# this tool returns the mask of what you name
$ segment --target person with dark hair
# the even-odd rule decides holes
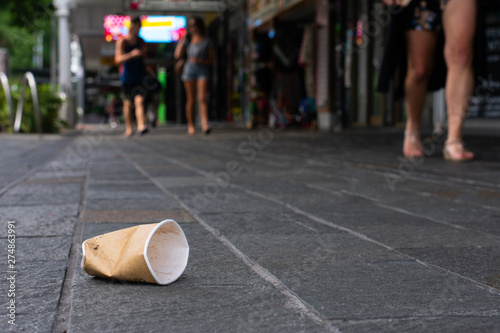
[[[443,29],[445,38],[444,51],[444,59],[447,67],[446,84],[446,98],[448,110],[448,135],[443,152],[445,159],[458,162],[474,159],[474,154],[464,148],[462,140],[462,130],[474,83],[473,72],[473,42],[476,29],[477,0],[382,0],[386,5],[401,5],[406,6],[401,12],[402,25],[405,31],[407,55],[407,69],[405,81],[405,89],[407,119],[403,151],[404,156],[410,158],[423,157],[424,153],[420,138],[420,118],[428,88],[437,83],[430,79],[435,63],[435,51],[440,51],[437,46],[439,29]]]
[[[137,123],[137,132],[141,135],[145,134],[148,130],[145,124],[145,120],[144,101],[147,96],[147,92],[143,84],[147,73],[145,66],[146,44],[139,36],[139,31],[141,27],[141,22],[140,17],[136,17],[131,20],[128,35],[117,41],[115,53],[115,62],[123,67],[121,78],[122,86],[125,97],[123,104],[123,109],[126,125],[125,137],[129,137],[133,135],[132,120],[132,107],[135,106],[135,112]]]
[[[182,71],[182,80],[184,84],[186,92],[186,115],[188,126],[188,134],[193,135],[195,131],[193,120],[194,116],[195,98],[198,100],[201,117],[202,129],[205,134],[209,134],[211,130],[208,124],[208,107],[206,99],[206,95],[208,88],[210,69],[214,60],[214,51],[211,41],[205,36],[205,27],[202,19],[198,17],[193,17],[188,20],[188,34],[182,37],[175,51],[175,58],[178,59],[184,56],[187,58]]]

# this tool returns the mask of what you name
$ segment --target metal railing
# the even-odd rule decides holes
[[[20,132],[25,98],[26,87],[27,83],[29,85],[33,101],[33,106],[34,110],[37,129],[38,133],[42,134],[41,114],[40,109],[36,83],[34,75],[30,72],[26,72],[22,77],[20,97],[17,105],[15,121],[13,115],[13,108],[12,97],[8,80],[7,76],[2,72],[0,72],[0,77],[5,94],[10,114],[10,121],[13,128],[14,132]]]
[[[16,117],[14,125],[14,132],[20,132],[21,123],[23,112],[24,101],[26,88],[26,84],[28,83],[31,91],[33,101],[33,105],[38,133],[42,134],[41,117],[36,82],[34,76],[31,72],[26,72],[22,79],[21,88],[21,92],[17,107],[16,113]]]
[[[14,112],[11,94],[10,87],[7,75],[3,72],[0,72],[0,78],[4,93],[6,98],[7,104],[7,106],[9,110],[9,118],[11,127],[14,127]]]

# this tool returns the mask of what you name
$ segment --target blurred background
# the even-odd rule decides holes
[[[253,128],[260,126],[293,127],[326,131],[338,131],[358,127],[402,127],[405,121],[404,105],[398,97],[394,87],[385,95],[376,91],[390,16],[389,10],[380,1],[358,0],[198,0],[56,0],[4,0],[0,13],[0,69],[9,81],[2,84],[4,93],[8,86],[15,107],[22,89],[22,77],[28,70],[34,74],[45,131],[55,131],[62,127],[72,127],[83,122],[108,122],[110,109],[120,116],[120,93],[119,69],[114,63],[115,41],[121,36],[126,35],[131,17],[140,16],[143,23],[140,35],[147,43],[147,62],[163,86],[153,111],[159,125],[185,123],[184,108],[184,92],[179,76],[174,70],[173,52],[180,37],[185,33],[186,21],[192,14],[203,17],[216,52],[216,60],[212,72],[208,97],[210,122],[226,123],[236,127]],[[469,123],[479,127],[500,128],[500,5],[498,1],[479,0],[485,13],[486,58],[489,76],[477,78],[480,84],[471,103],[468,117],[475,120]],[[444,96],[442,91],[429,95],[423,117],[423,124],[430,129],[439,130],[446,126]],[[0,127],[3,132],[13,130],[7,95],[0,92]],[[34,131],[32,99],[27,96],[21,130]]]

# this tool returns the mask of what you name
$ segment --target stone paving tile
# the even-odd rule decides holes
[[[441,201],[430,198],[422,198],[421,200],[409,201],[401,197],[385,204],[395,207],[426,217],[480,231],[498,236],[500,236],[500,211],[482,208],[477,206],[472,206],[465,203],[459,204],[445,204]]]
[[[135,160],[142,166],[153,165],[169,167],[174,167],[175,165],[171,163],[166,162],[164,157],[162,156],[154,156],[150,154],[149,155],[145,155],[138,158],[139,157],[131,157]],[[127,156],[129,156],[128,153]]]
[[[472,333],[496,332],[500,324],[500,317],[462,316],[451,316],[443,318],[422,318],[400,319],[396,318],[392,319],[385,319],[370,321],[353,322],[345,321],[336,323],[343,333],[347,333],[354,332],[358,333],[385,332],[435,332],[451,333],[467,331]]]
[[[280,205],[270,202],[267,200],[247,195],[238,190],[228,188],[222,189],[210,181],[213,186],[207,187],[200,186],[190,187],[172,187],[167,189],[175,195],[184,203],[197,212],[213,213],[224,212],[249,212],[259,210],[271,213],[287,210]]]
[[[54,184],[75,183],[82,183],[86,180],[83,178],[76,178],[64,177],[66,178],[54,179],[55,178],[38,179],[32,178],[23,182],[24,185],[37,184]]]
[[[130,210],[167,210],[174,209],[178,208],[178,205],[170,200],[163,197],[153,198],[143,198],[138,195],[137,198],[115,199],[94,199],[88,198],[86,202],[85,209],[92,210],[119,210],[125,207]]]
[[[71,243],[71,236],[43,237],[24,237],[17,235],[15,244],[16,246],[15,258],[20,262],[31,261],[47,261],[67,259]],[[7,249],[8,242],[6,238],[2,238],[0,241],[0,248]]]
[[[254,171],[252,179],[249,177],[235,177],[236,182],[244,184],[249,183],[254,186],[260,186],[268,191],[271,190],[276,192],[287,193],[281,190],[282,186],[277,186],[272,182],[276,183],[283,179],[314,185],[334,191],[340,191],[344,190],[377,200],[386,201],[391,204],[391,198],[401,198],[400,191],[394,192],[390,190],[388,180],[381,174],[375,174],[372,172],[335,167],[335,168],[327,168],[315,174],[313,170],[307,169],[290,170],[285,172],[280,172],[278,176],[275,172],[264,172],[269,169],[258,165],[251,165]],[[447,184],[428,182],[418,182],[414,180],[408,179],[401,184],[397,183],[397,189],[401,190],[417,188],[424,191],[433,191],[438,195],[442,194],[443,198],[446,194],[442,188],[448,188],[456,190],[457,187],[462,189],[463,199],[478,204],[498,204],[499,191],[485,190],[478,190],[476,195],[470,193],[470,188],[457,184]],[[403,196],[410,202],[412,197],[417,201],[422,201],[421,195],[416,194],[412,195],[410,191]],[[267,179],[263,182],[255,182],[254,177],[264,176],[269,175],[273,179]],[[456,203],[454,202],[449,205],[460,207],[464,203]],[[265,171],[263,172],[258,172],[259,168]],[[270,182],[274,186],[267,186]],[[325,183],[325,177],[329,180]],[[429,198],[429,200],[435,200],[435,198]]]
[[[11,151],[10,153],[0,154],[0,189],[7,188],[9,184],[14,184],[20,179],[30,175],[33,171],[44,168],[52,159],[57,158],[59,153],[70,143],[72,139],[64,136],[39,137],[31,136],[24,139],[28,141],[38,141],[24,145],[21,140],[18,141],[15,137],[7,138],[2,134],[2,149]]]
[[[485,246],[467,247],[455,247],[453,248],[445,247],[398,249],[403,253],[416,257],[430,264],[436,265],[470,278],[494,288],[500,289],[500,267],[498,264],[500,261],[500,246]]]
[[[345,190],[352,194],[367,197],[384,205],[398,209],[402,209],[422,217],[462,226],[497,235],[500,235],[500,226],[497,222],[500,218],[499,211],[495,209],[482,207],[472,203],[455,201],[452,197],[454,195],[460,195],[458,190],[446,190],[439,184],[429,184],[427,191],[434,191],[440,194],[439,196],[424,192],[412,192],[411,189],[399,190],[393,192],[380,190],[380,187],[374,186],[363,186],[364,182],[358,182],[360,185],[352,186],[345,186],[339,185],[337,181],[333,182],[329,180],[328,181],[310,185],[320,190],[323,189],[327,192],[331,191],[336,192]]]
[[[35,332],[39,333],[52,332],[52,327],[54,320],[55,312],[47,313],[35,314],[32,313],[28,314],[16,314],[16,327],[9,327],[8,330],[12,332],[26,332],[28,333]]]
[[[201,226],[177,201],[161,191],[126,159],[132,160],[253,261],[281,280],[287,287],[344,332],[461,331],[496,332],[500,324],[500,297],[494,289],[482,289],[466,277],[500,290],[500,234],[498,174],[497,148],[483,139],[466,140],[484,151],[488,158],[465,164],[444,163],[438,150],[392,191],[385,175],[387,171],[397,176],[400,165],[400,135],[348,134],[337,135],[287,131],[275,134],[272,141],[251,160],[237,148],[260,131],[217,131],[211,136],[186,137],[184,129],[157,129],[144,138],[125,140],[113,132],[92,148],[92,156],[77,153],[88,138],[79,137],[68,147],[61,141],[51,161],[28,180],[0,196],[0,221],[15,220],[19,238],[19,298],[19,331],[50,331],[66,273],[67,257],[79,211],[79,204],[85,178],[89,178],[83,215],[83,239],[121,228],[173,218],[180,223],[192,248],[187,269],[179,280],[167,287],[111,281],[90,277],[77,266],[70,290],[72,302],[68,331],[117,331],[124,332],[177,330],[182,331],[274,332],[319,331],[323,329],[291,307],[290,300],[256,274]],[[218,184],[204,173],[225,171],[228,161],[238,161],[243,171],[229,180],[236,188]],[[318,218],[351,229],[397,250],[391,250],[319,222]],[[243,188],[262,193],[263,197],[253,196]],[[429,267],[415,261],[412,257],[438,267]],[[443,224],[449,223],[469,228],[465,230]],[[7,239],[0,237],[0,246],[5,247]],[[20,151],[29,151],[33,146],[25,145]],[[11,156],[0,154],[0,161]],[[5,281],[0,281],[0,288],[5,289]],[[272,201],[284,202],[287,207]],[[447,270],[467,278],[460,278]]]
[[[140,187],[138,186],[121,186],[117,185],[115,186],[111,185],[104,188],[100,187],[96,189],[96,186],[90,186],[86,193],[87,193],[88,198],[92,198],[93,201],[101,199],[110,200],[118,200],[139,198],[148,200],[162,199],[165,195],[155,187],[150,184],[147,186]]]
[[[172,166],[174,167],[169,166],[153,165],[139,165],[151,176],[157,178],[163,177],[170,178],[180,178],[184,179],[193,178],[197,178],[200,176],[190,171],[178,166]]]
[[[30,321],[35,320],[41,316],[53,318],[56,312],[56,308],[58,304],[63,283],[66,271],[67,259],[62,260],[30,260],[16,262],[16,291],[15,295],[16,307],[16,314],[25,315],[26,322],[17,322],[21,328],[29,324]],[[0,287],[2,291],[10,289],[6,279],[0,279]],[[6,293],[2,292],[1,297],[1,302],[2,308],[4,310],[8,301]],[[4,272],[8,271],[3,263],[0,266]]]
[[[434,316],[437,312],[441,316],[463,315],[500,316],[499,295],[480,289],[469,282],[424,266],[403,256],[345,234],[324,234],[312,240],[310,236],[290,235],[242,235],[228,238],[253,260],[274,274],[294,292],[331,320],[346,319],[363,319],[397,317]]]
[[[59,174],[63,174],[66,172],[85,172],[87,168],[88,157],[78,157],[77,162],[69,158],[68,159],[62,158],[53,160],[42,168],[41,167],[40,171],[50,173],[57,177]]]
[[[363,171],[363,165],[354,165],[355,167],[348,170],[345,167],[339,168],[343,161],[335,160],[329,161],[327,155],[323,154],[312,154],[310,162],[315,161],[321,164],[329,164],[328,168],[324,168],[323,172],[327,175],[329,173],[341,175],[344,174],[349,178],[356,177],[352,180],[363,179],[363,185],[367,180],[373,183],[372,179],[376,181],[377,175],[372,171],[376,171],[382,173],[382,169],[377,170],[373,168]],[[253,163],[256,170],[263,168],[264,164],[272,163],[268,159],[274,160],[273,164],[282,168],[295,168],[302,165],[304,170],[308,171],[312,165],[303,165],[306,160],[298,158],[297,150],[294,146],[293,151],[284,152],[280,152],[281,154],[267,154],[267,147],[265,152],[260,152],[267,158],[257,158]],[[451,168],[458,172],[467,171],[469,174],[471,169],[479,169],[474,173],[483,174],[489,171],[491,175],[495,175],[496,165],[473,164],[472,167],[459,165],[446,165],[446,168],[443,168],[443,162],[436,163],[431,159],[432,165],[436,167],[432,171],[449,177],[449,172],[447,168]],[[237,157],[236,149],[228,150],[225,154],[225,158]],[[395,157],[394,158],[397,163],[391,166],[398,174],[397,169],[402,162]],[[218,159],[217,152],[211,154],[214,159]],[[418,176],[423,172],[411,173]],[[284,155],[282,153],[290,154],[290,156]],[[352,150],[347,151],[352,155]],[[427,160],[426,165],[431,164]],[[405,183],[411,180],[408,178]],[[318,164],[313,166],[317,168]],[[422,171],[429,171],[428,169]],[[384,182],[386,181],[381,177]]]
[[[291,234],[304,234],[313,237],[319,234],[330,233],[337,233],[341,231],[315,222],[301,215],[289,211],[275,212],[271,214],[259,211],[250,211],[248,212],[233,212],[205,213],[201,214],[202,219],[216,229],[223,235],[233,235],[231,236],[250,234],[280,234],[284,235]]]
[[[107,188],[111,187],[120,186],[138,187],[151,186],[151,181],[141,176],[137,175],[138,176],[122,178],[118,177],[94,177],[90,178],[88,182],[89,188]]]
[[[25,206],[16,206],[2,207],[0,210],[0,221],[4,222],[9,221],[16,221],[16,234],[19,236],[55,236],[70,235],[74,232],[74,227],[78,213],[79,206],[78,202],[73,204],[55,205]],[[0,234],[0,237],[5,237],[5,235]]]
[[[124,169],[119,166],[115,167],[108,167],[104,166],[101,168],[92,168],[89,170],[92,177],[99,178],[109,178],[107,177],[116,178],[141,177],[143,176],[136,170],[131,168],[129,169]]]
[[[478,244],[499,244],[500,238],[495,235],[487,235],[474,231],[461,230],[427,219],[429,218],[444,222],[471,227],[478,230],[487,232],[500,227],[493,216],[488,215],[488,211],[474,207],[465,207],[457,203],[448,203],[449,210],[443,210],[442,202],[424,199],[413,203],[408,203],[408,194],[393,196],[398,198],[399,205],[382,202],[386,207],[379,206],[379,202],[374,202],[348,193],[323,191],[301,183],[266,180],[251,182],[241,182],[244,186],[307,212],[324,218],[336,224],[351,228],[394,247],[451,246],[464,246]],[[460,209],[462,223],[451,218],[448,212],[451,211],[453,216],[458,215],[452,209]],[[413,216],[390,208],[399,209],[405,209],[418,216]],[[409,205],[419,206],[419,209],[408,209]],[[264,184],[272,185],[272,189],[267,191]],[[329,182],[323,184],[321,188],[329,188]],[[398,232],[387,233],[387,227]],[[492,226],[487,229],[481,226]]]
[[[155,177],[156,182],[157,181],[162,185],[168,188],[175,187],[190,187],[203,186],[209,183],[211,183],[211,179],[209,178],[197,175],[196,176],[190,175],[192,176],[165,176]]]
[[[41,180],[55,180],[60,181],[58,180],[75,179],[83,179],[86,173],[85,169],[76,170],[73,169],[69,170],[60,170],[40,171],[29,178],[30,181]]]
[[[114,285],[110,290],[94,286],[95,292],[87,290],[83,293],[76,294],[85,304],[78,301],[73,304],[75,310],[72,315],[70,325],[70,331],[95,331],[140,332],[145,330],[149,332],[165,332],[165,330],[180,332],[244,332],[319,332],[322,328],[285,308],[287,304],[281,295],[271,294],[268,288],[259,286],[241,287],[202,287],[189,289],[183,288],[167,288],[160,290],[151,286],[130,286]],[[117,293],[134,298],[132,302],[126,302],[122,298],[110,297],[102,299],[97,292],[108,295]],[[116,320],[120,318],[133,318],[133,320]],[[100,305],[91,307],[88,303]]]
[[[137,171],[138,172],[131,172],[133,171],[125,173],[114,173],[110,172],[102,173],[90,173],[90,182],[97,183],[113,182],[118,184],[121,183],[133,182],[138,181],[138,185],[143,181],[145,181],[143,175]]]
[[[82,219],[83,222],[107,222],[116,223],[120,222],[125,223],[125,222],[136,223],[150,223],[159,222],[166,219],[172,219],[178,222],[194,222],[194,219],[187,211],[178,209],[176,210],[125,210],[112,210],[108,211],[104,210],[85,210]]]
[[[78,202],[81,195],[82,187],[82,183],[56,183],[49,186],[45,184],[21,184],[10,190],[7,193],[0,197],[0,206],[22,206],[45,205],[70,204]]]
[[[76,274],[73,298],[70,329],[74,331],[115,330],[123,332],[134,332],[146,329],[152,332],[163,332],[166,326],[171,331],[197,331],[202,328],[206,332],[262,331],[279,332],[284,330],[291,331],[318,331],[319,327],[289,308],[287,300],[276,289],[264,282],[227,249],[197,224],[181,224],[191,245],[190,259],[186,270],[179,280],[168,286],[163,286],[118,282],[90,277],[80,270]],[[117,230],[118,224],[84,224],[84,239],[106,231]],[[112,318],[122,318],[126,316],[133,316],[134,320],[118,321]],[[121,229],[132,224],[120,224]]]

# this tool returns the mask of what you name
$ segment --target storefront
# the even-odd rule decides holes
[[[344,124],[348,126],[358,127],[367,126],[381,126],[400,123],[401,119],[401,105],[387,102],[392,97],[379,94],[376,88],[379,77],[385,42],[385,32],[390,16],[382,2],[374,2],[366,0],[351,1],[347,10],[346,48],[345,69],[345,87],[347,91],[347,100]]]
[[[247,72],[246,55],[248,52],[248,43],[246,29],[246,6],[244,2],[237,2],[235,5],[219,15],[212,21],[209,27],[209,35],[214,44],[216,56],[216,59],[213,70],[213,78],[211,86],[210,115],[211,120],[231,123],[238,127],[244,127],[244,112],[245,102],[244,98],[247,85]]]
[[[379,78],[389,16],[388,8],[380,1],[358,0],[264,0],[203,2],[208,8],[203,8],[195,1],[168,1],[160,2],[146,1],[113,1],[97,6],[93,0],[80,2],[71,12],[72,31],[78,38],[83,55],[82,61],[86,76],[87,104],[102,104],[98,99],[105,85],[109,91],[119,91],[118,75],[113,61],[114,43],[105,40],[102,28],[104,16],[110,14],[182,15],[187,17],[197,13],[203,16],[216,49],[216,59],[210,89],[210,117],[212,121],[231,122],[239,127],[246,126],[250,128],[257,126],[316,128],[329,131],[336,131],[351,127],[403,126],[405,121],[404,101],[395,97],[392,89],[386,94],[378,93],[376,87]],[[500,47],[500,5],[495,0],[478,0],[485,13],[486,56],[489,74],[479,78],[479,85],[472,100],[469,117],[477,118],[500,119]],[[165,112],[164,119],[171,122],[183,122],[182,82],[176,81],[173,69],[173,51],[176,43],[155,44],[151,42],[148,46],[148,61],[166,77],[167,87],[164,91]],[[444,121],[445,110],[443,92],[434,97],[430,96],[423,117],[425,126]]]
[[[485,73],[479,74],[476,78],[476,85],[475,94],[471,102],[471,106],[469,110],[469,118],[500,119],[500,3],[495,0],[482,0],[484,12],[484,43],[482,53],[484,53],[484,59],[486,63]]]
[[[267,124],[273,127],[297,127],[330,130],[339,122],[336,116],[338,110],[342,110],[342,98],[334,102],[336,77],[334,73],[337,58],[334,51],[337,40],[335,33],[335,16],[331,14],[341,7],[341,1],[313,0],[276,0],[268,1],[249,1],[249,16],[250,20],[249,31],[252,42],[249,58],[250,68],[250,85],[248,119],[249,128],[260,124]]]

